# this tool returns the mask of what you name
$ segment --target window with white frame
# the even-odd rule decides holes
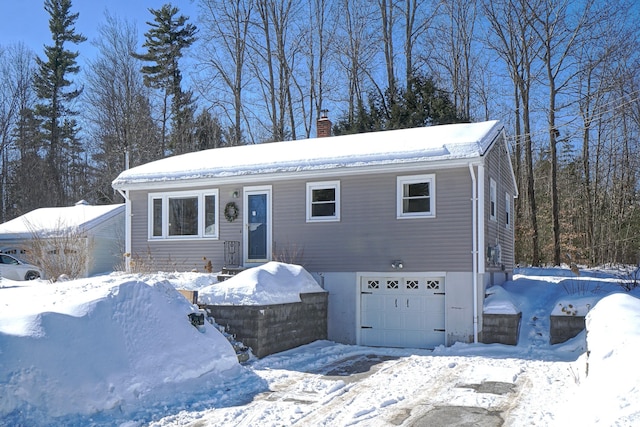
[[[307,193],[306,216],[307,222],[326,221],[340,221],[340,181],[327,181],[321,182],[307,183]]]
[[[218,189],[199,192],[178,192],[149,195],[149,239],[196,238],[218,238]]]
[[[512,222],[511,215],[511,197],[508,192],[505,195],[505,224],[506,228],[511,228],[511,220]]]
[[[425,175],[403,176],[397,177],[397,218],[414,218],[435,217],[435,175],[430,174]]]
[[[490,219],[493,221],[497,221],[497,185],[495,180],[494,179],[490,179]]]

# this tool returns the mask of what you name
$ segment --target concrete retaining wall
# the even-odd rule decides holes
[[[511,315],[507,314],[487,314],[483,314],[482,329],[480,336],[480,341],[487,344],[496,343],[511,345],[517,345],[519,336],[520,325],[522,314],[520,313]]]
[[[564,342],[576,336],[585,329],[585,316],[575,316],[559,315],[561,316],[550,315],[550,344],[555,344]]]
[[[327,339],[327,292],[300,294],[302,302],[296,303],[250,306],[201,305],[215,321],[218,325],[226,327],[227,331],[233,335],[246,346],[251,348],[254,355],[259,358],[318,340]]]

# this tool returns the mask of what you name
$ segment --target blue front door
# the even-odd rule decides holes
[[[245,189],[245,236],[245,244],[246,262],[250,263],[255,262],[265,262],[270,260],[271,223],[270,194],[270,189]]]

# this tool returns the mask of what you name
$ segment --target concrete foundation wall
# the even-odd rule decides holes
[[[302,302],[298,303],[252,306],[201,305],[214,320],[217,324],[226,328],[228,332],[234,335],[238,341],[251,348],[254,355],[259,358],[318,340],[327,339],[327,292],[300,294]]]
[[[511,345],[517,345],[518,342],[520,326],[522,314],[520,313],[511,315],[509,314],[485,314],[483,316],[483,320],[482,331],[480,335],[480,341],[487,344],[496,343]]]
[[[551,315],[550,318],[550,344],[555,344],[564,342],[576,336],[585,329],[585,317],[581,316],[568,316],[564,315],[560,316]]]
[[[473,342],[474,333],[473,322],[474,313],[473,306],[473,277],[472,273],[462,272],[450,272],[446,274],[445,283],[446,300],[445,304],[446,328],[446,345],[449,346],[457,342]],[[479,294],[478,299],[481,300],[483,295]],[[481,313],[479,310],[478,314],[480,317]]]
[[[327,335],[329,340],[344,344],[356,344],[357,340],[356,334],[357,322],[357,312],[359,292],[356,273],[327,272],[320,275],[315,273],[314,276],[324,289],[329,292],[328,299],[328,312]]]

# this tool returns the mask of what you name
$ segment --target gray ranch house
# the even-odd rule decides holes
[[[502,123],[489,121],[213,149],[166,158],[122,172],[112,184],[126,199],[126,250],[134,260],[144,258],[158,269],[200,269],[210,259],[215,272],[225,266],[251,267],[274,260],[303,265],[328,292],[328,338],[337,342],[362,345],[424,348],[478,341],[482,330],[482,308],[486,286],[505,282],[514,268],[514,199],[518,194]],[[325,117],[318,122],[319,135],[329,133],[330,123]]]

